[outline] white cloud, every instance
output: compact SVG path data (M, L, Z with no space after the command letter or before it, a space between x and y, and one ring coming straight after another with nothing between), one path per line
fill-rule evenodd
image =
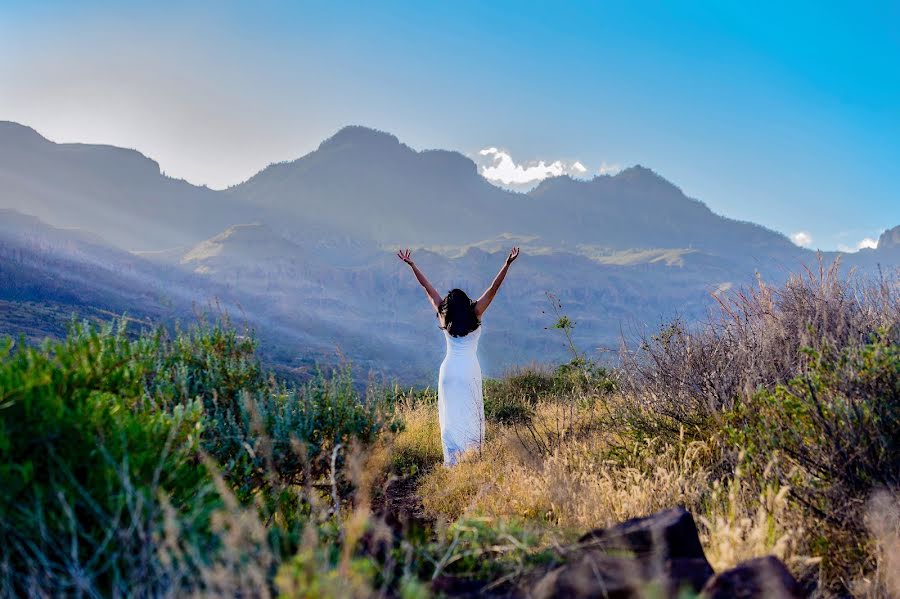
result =
M609 164L604 161L600 166L598 172L601 175L614 175L622 170L620 164Z
M878 242L875 238L866 237L860 241L857 245L857 249L861 249L866 248L873 249L877 248Z
M854 246L849 246L845 244L838 244L837 249L842 252L849 253L858 251L861 249L873 249L877 248L878 243L877 239L870 237L865 237Z
M813 239L810 233L805 231L799 231L790 235L790 239L797 245L803 247L809 247L812 245Z
M571 162L557 160L550 162L542 160L525 163L517 163L509 152L491 146L478 151L478 155L485 158L479 161L482 176L494 183L515 188L526 188L534 185L547 178L567 175L577 178L583 178L592 171L579 160Z

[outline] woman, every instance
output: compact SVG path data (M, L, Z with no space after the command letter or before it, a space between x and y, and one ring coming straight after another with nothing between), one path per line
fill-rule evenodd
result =
M505 277L509 267L519 254L519 248L514 247L490 287L474 302L461 289L452 289L443 299L411 259L409 249L398 251L398 257L410 266L418 281L425 290L438 318L446 340L446 354L439 371L438 394L438 410L445 467L454 465L462 453L471 448L480 449L484 436L484 418L481 369L476 354L481 331L481 318L492 301Z

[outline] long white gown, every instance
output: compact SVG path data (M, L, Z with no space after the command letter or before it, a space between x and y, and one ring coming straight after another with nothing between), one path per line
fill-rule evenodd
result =
M463 337L453 337L444 329L446 341L446 354L439 371L438 394L438 406L444 461L445 466L451 466L455 464L462 453L469 449L480 450L484 437L484 416L481 369L477 356L477 350L482 328L481 326Z

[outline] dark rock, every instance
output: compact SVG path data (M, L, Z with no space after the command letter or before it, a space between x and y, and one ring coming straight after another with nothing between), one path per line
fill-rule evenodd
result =
M713 577L715 573L705 557L701 558L679 559L666 560L664 574L667 596L676 597L684 590L689 590L695 593L699 593L709 579Z
M708 581L702 591L701 596L705 599L799 599L806 596L801 587L781 561L774 557L768 556L747 561L715 576Z
M635 518L605 529L594 530L581 537L578 544L571 548L565 564L547 572L531 585L529 596L537 598L563 597L582 598L623 598L653 596L675 598L685 589L698 593L714 573L704 554L692 515L682 508L675 508L642 518Z
M587 550L572 561L547 573L532 587L529 596L535 599L548 599L560 597L576 599L628 599L642 597L642 590L648 583L648 573L644 564L632 558L611 556L599 550Z
M706 559L679 559L667 561L661 568L654 563L631 557L609 555L600 549L590 549L580 553L565 564L548 572L531 586L528 596L534 599L548 599L554 597L563 597L577 599L602 598L641 598L649 596L675 598L684 590L699 592L707 580L714 574Z
M643 518L634 518L608 528L594 530L582 536L579 540L581 544L631 552L643 558L652 556L661 561L672 559L706 559L694 520L689 512L682 507L666 510Z

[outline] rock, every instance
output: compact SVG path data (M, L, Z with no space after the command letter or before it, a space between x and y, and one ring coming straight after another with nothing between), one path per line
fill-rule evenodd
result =
M608 549L629 551L643 558L655 557L660 561L671 559L706 559L695 523L690 513L683 508L679 507L659 512L650 516L631 519L605 529L598 529L585 534L579 539L579 543L591 546L600 546Z
M694 594L699 593L709 579L713 577L715 573L705 556L700 558L666 560L663 579L667 597L679 597L682 591L689 590Z
M642 588L646 586L648 573L641 561L630 558L610 556L599 550L590 550L582 553L574 560L547 573L532 587L529 596L535 599L548 599L562 597L574 599L602 598L607 599L629 599L642 597Z
M677 598L682 591L687 590L697 593L714 573L705 559L679 559L667 561L664 568L660 570L655 564L636 558L610 555L599 549L593 549L582 552L567 563L550 571L532 585L528 596L533 599L547 599L559 597L578 599L598 598L621 599L653 597Z
M743 562L735 567L719 574L710 579L703 588L701 596L705 599L799 599L806 596L800 585L781 561L774 557L770 556Z
M529 596L535 599L557 597L588 598L624 598L652 596L676 598L685 588L697 594L714 573L705 556L694 521L690 513L682 508L675 508L641 518L635 518L605 529L598 529L585 534L571 550L565 564L546 573L531 586Z

